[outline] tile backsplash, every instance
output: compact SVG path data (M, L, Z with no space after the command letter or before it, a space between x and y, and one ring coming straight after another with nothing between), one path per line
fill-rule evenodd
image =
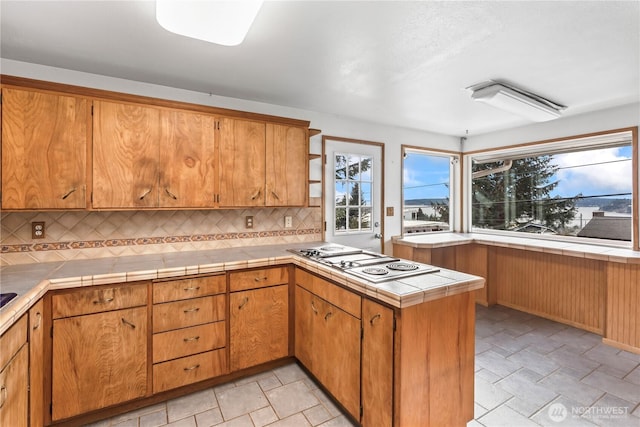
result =
M320 207L308 208L263 208L227 210L134 211L96 212L72 211L48 212L3 212L0 218L1 231L0 238L0 265L8 265L134 255L224 248L231 247L317 241L321 239L322 214ZM44 239L32 239L30 224L35 221L45 221L46 230ZM251 229L245 228L245 216L253 216L255 226ZM291 216L293 228L284 228L284 216Z

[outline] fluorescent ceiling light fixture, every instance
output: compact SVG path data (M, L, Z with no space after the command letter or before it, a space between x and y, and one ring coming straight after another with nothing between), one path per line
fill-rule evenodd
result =
M536 122L543 122L558 118L566 107L549 100L540 96L507 84L491 81L482 83L466 88L471 92L471 96L474 100L486 103L492 106L518 115L529 119Z
M156 0L156 20L162 27L171 32L185 36L227 46L234 46L239 44L243 41L264 1L260 0L212 1L202 0Z

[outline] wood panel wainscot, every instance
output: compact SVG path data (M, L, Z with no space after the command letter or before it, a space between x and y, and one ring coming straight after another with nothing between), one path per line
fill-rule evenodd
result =
M609 263L607 270L607 310L605 343L640 354L640 288L640 265L635 265L616 263Z

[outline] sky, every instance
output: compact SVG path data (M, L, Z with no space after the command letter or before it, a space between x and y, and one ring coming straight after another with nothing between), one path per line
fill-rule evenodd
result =
M572 197L580 193L584 196L630 193L632 189L632 151L630 146L626 146L554 155L553 163L560 167L556 175L549 182L558 181L558 186L552 191L551 196ZM413 153L409 153L405 159L403 175L404 196L405 200L425 198L444 198L449 196L449 188L441 183L449 182L449 157L429 156ZM632 198L628 196L610 196L620 198Z

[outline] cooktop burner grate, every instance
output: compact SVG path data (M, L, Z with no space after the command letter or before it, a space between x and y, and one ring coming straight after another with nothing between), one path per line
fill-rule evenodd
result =
M366 268L362 270L362 272L367 274L374 275L385 275L389 273L389 271L383 268L373 267L369 267L371 268Z
M395 263L390 263L386 265L386 269L387 268L391 270L402 271L411 271L415 270L419 268L418 265L414 264L406 263L402 262L399 262Z
M344 250L344 248L337 246L323 246L318 249L327 252L333 252L340 251Z

